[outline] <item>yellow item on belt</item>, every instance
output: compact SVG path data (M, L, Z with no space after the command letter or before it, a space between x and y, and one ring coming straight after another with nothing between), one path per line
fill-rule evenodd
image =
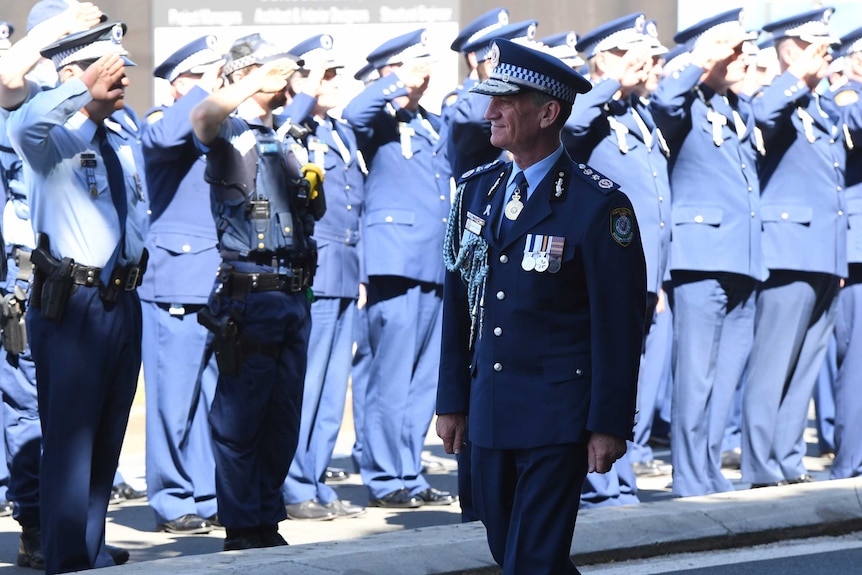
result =
M303 177L309 184L309 200L315 200L319 195L324 178L323 170L315 164L311 163L307 163L301 168Z

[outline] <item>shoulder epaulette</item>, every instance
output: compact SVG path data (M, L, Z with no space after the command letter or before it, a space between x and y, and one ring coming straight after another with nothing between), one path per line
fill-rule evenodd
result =
M478 175L486 172L494 168L502 165L504 163L500 160L496 160L496 161L473 168L463 173L458 180L458 182L466 181Z
M854 104L859 101L859 95L857 91L853 89L846 89L839 92L835 95L833 99L836 104L837 105L842 107Z
M619 189L620 185L616 183L602 174L585 164L579 163L575 171L581 178L590 183L604 194L606 194L614 190Z
M153 124L163 118L164 114L163 110L157 109L152 111L146 116L146 120L147 124Z

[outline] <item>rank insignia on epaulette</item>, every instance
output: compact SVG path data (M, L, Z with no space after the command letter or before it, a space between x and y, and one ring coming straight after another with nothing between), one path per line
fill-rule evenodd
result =
M499 159L495 161L487 164L481 165L466 171L462 174L458 180L460 181L471 178L471 177L484 172L488 170L501 163Z
M854 104L859 101L859 97L858 93L854 90L848 89L840 92L835 95L834 100L837 105L842 107Z
M633 236L633 214L631 210L623 207L612 210L610 215L611 233L611 237L621 246L626 247L631 243Z
M156 110L149 114L146 119L148 124L153 124L163 118L164 114L163 110Z

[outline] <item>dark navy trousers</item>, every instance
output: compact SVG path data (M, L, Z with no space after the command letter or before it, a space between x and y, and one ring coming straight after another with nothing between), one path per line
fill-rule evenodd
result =
M311 304L312 323L304 388L298 444L282 491L287 505L315 499L326 505L338 498L336 492L323 481L326 468L330 460L342 422L351 367L356 309L356 301L349 298L321 298Z
M31 307L28 313L31 350L36 366L39 410L43 434L43 451L40 479L42 536L47 575L97 567L106 555L104 548L105 519L114 475L117 465L141 364L141 308L136 292L120 292L116 302L108 307L103 303L96 288L78 287L69 300L62 321L44 319L39 309Z
M146 301L142 303L144 332L142 348L144 376L146 388L146 479L149 505L154 511L157 523L174 520L186 514L196 514L205 518L216 514L215 469L208 418L209 407L212 401L218 375L214 354L207 347L208 332L197 320L197 307L186 306L183 314L171 314L167 304Z
M220 374L210 414L216 469L216 487L220 522L228 529L239 529L275 526L287 517L281 489L297 446L309 336L311 326L310 305L304 292L288 293L269 291L248 294L243 302L215 292L209 304L215 314L227 314L230 308L242 316L241 331L262 344L277 348L274 354L251 354L242 364L239 376Z

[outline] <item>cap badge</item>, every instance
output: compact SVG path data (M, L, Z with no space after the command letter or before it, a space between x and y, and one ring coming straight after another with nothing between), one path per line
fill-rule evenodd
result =
M492 67L496 68L499 64L500 60L500 51L498 46L495 42L492 46L490 56Z
M498 23L502 26L508 25L509 21L508 11L502 10L498 13Z
M117 24L112 27L111 31L111 35L112 41L116 44L121 44L123 37L123 29L121 24Z
M321 47L326 50L331 50L333 46L333 39L329 34L324 34L321 38Z

